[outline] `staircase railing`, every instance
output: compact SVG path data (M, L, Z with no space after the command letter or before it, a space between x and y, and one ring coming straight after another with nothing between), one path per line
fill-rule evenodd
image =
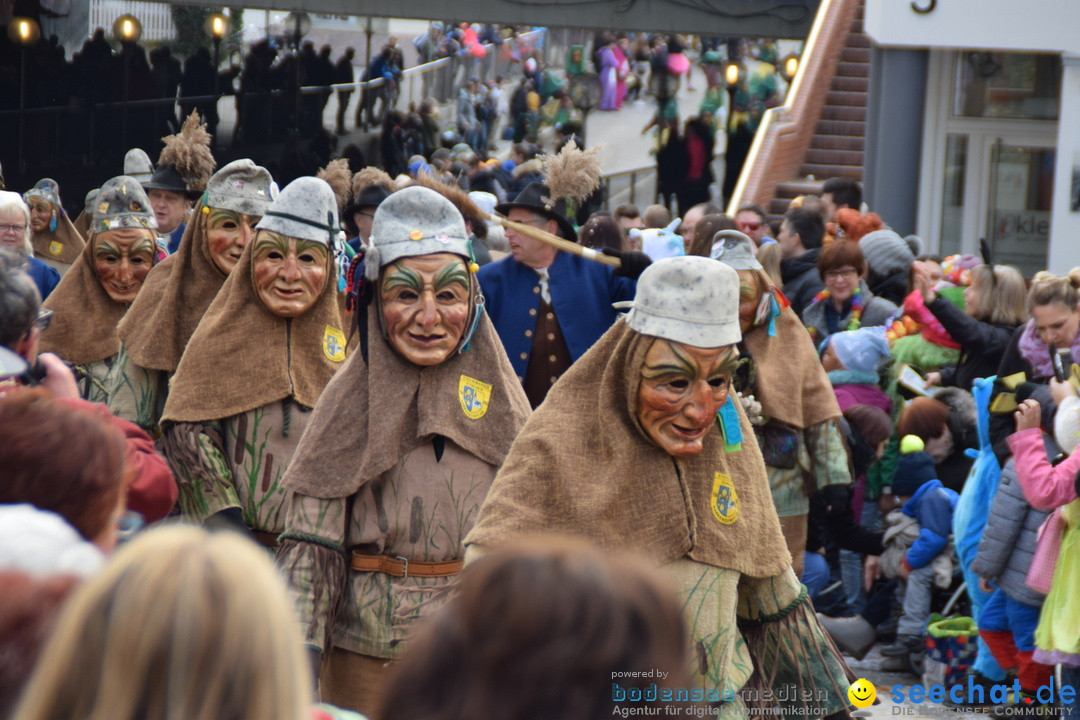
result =
M734 191L728 203L727 212L732 217L743 204L753 203L767 208L778 184L793 179L804 161L824 105L830 82L834 74L851 25L856 16L859 0L822 0L804 48L797 72L783 104L764 113Z

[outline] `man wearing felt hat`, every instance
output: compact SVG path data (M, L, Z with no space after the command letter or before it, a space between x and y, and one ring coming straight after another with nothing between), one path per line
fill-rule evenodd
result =
M165 242L169 254L176 252L185 229L188 216L194 202L199 198L216 166L215 161L210 150L210 136L202 125L198 113L194 111L186 120L179 134L167 136L157 167L150 179L142 183L151 203L158 226L158 232Z
M764 465L749 422L731 387L738 361L740 279L733 269L708 258L689 256L659 260L641 273L628 316L614 324L557 383L516 439L465 542L471 556L522 535L547 531L585 536L606 548L635 551L667 570L683 598L695 651L694 683L717 694L711 699L722 717L746 716L748 704L762 714L825 716L846 709L847 668L824 635L794 573L770 496Z
M603 251L621 258L622 266L616 269L562 250L509 227L505 232L512 255L482 267L477 276L486 296L488 311L533 408L541 403L552 385L614 322L616 314L610 303L630 299L633 295L636 278L651 260L643 254L635 252ZM571 241L576 241L576 231L568 219L566 198L555 198L546 183L531 183L511 202L499 206L495 209L513 221L531 226Z

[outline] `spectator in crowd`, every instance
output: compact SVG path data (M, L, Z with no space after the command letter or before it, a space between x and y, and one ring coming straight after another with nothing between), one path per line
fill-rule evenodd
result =
M824 233L824 225L820 213L804 208L796 208L787 212L781 226L777 239L782 254L781 271L784 282L783 291L796 315L801 317L802 313L818 292L824 289L824 282L818 268L818 260L821 250Z
M640 229L644 228L644 223L638 208L630 203L617 206L613 212L613 216L620 228L620 230L625 236L630 229Z
M33 255L31 240L31 213L27 205L17 193L0 190L0 248L18 255L21 259L22 269L31 277L41 298L47 298L60 281L60 276L58 271Z
M860 212L862 203L862 189L858 182L849 178L835 177L825 181L822 188L821 198L824 205L824 211L825 221L830 223L836 221L836 214L839 209L848 208Z
M735 216L736 229L750 237L759 248L772 234L767 221L767 216L763 208L754 204L740 206Z
M826 288L817 293L802 313L802 318L816 346L823 339L837 332L871 326L881 326L886 324L899 309L891 302L873 295L863 281L866 265L863 255L858 244L847 241L836 241L821 250L818 259L818 273Z

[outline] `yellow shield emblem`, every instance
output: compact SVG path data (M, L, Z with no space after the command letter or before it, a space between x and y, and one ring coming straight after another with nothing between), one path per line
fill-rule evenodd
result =
M63 243L54 240L49 243L49 251L52 255L56 256L60 256L63 250Z
M486 414L489 404L492 389L492 385L480 381L462 374L459 379L459 399L462 409L466 416L472 419L479 419Z
M325 329L322 345L325 356L332 362L340 362L345 359L346 351L346 339L344 333L337 329L327 325Z
M723 473L716 472L711 492L710 505L716 519L723 524L732 524L737 520L739 514L737 493L730 477Z

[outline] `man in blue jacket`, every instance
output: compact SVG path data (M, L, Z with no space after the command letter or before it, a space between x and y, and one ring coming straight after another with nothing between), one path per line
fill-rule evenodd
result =
M512 254L481 268L477 275L487 302L486 308L515 370L533 407L538 406L558 377L608 329L617 317L612 302L633 300L637 278L651 261L643 253L611 251L604 252L621 258L622 266L618 269L566 252L561 252L549 244L507 228L506 234ZM510 203L495 208L511 220L538 228L571 241L576 241L575 229L566 217L565 201L551 202L549 189L541 183L531 183Z

